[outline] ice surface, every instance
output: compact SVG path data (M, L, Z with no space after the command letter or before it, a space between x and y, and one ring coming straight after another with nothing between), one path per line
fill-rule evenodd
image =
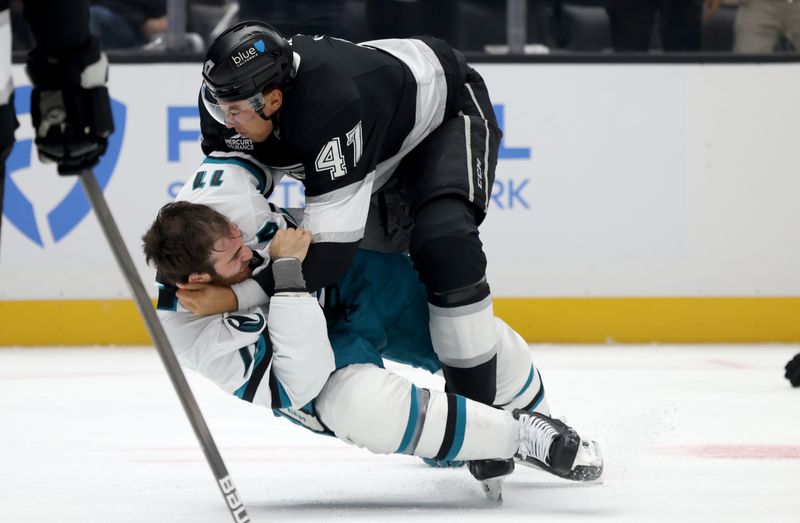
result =
M258 408L227 396L195 373L188 377L217 443L253 521L452 521L627 522L800 521L800 389L792 389L782 376L783 366L800 346L609 346L532 346L532 356L541 369L553 414L566 415L570 424L601 441L606 463L604 484L574 484L522 466L506 483L502 506L487 501L466 469L432 469L415 457L377 456L330 438L311 434ZM0 522L220 522L231 521L212 476L154 349L0 349ZM416 370L392 366L424 386L441 386L441 380Z

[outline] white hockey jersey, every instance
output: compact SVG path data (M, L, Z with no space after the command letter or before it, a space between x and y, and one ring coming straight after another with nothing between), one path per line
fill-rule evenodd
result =
M316 397L334 368L334 356L328 339L325 319L318 301L311 295L275 294L267 305L220 315L197 316L184 309L177 300L174 287L161 285L159 291L158 314L180 363L199 372L227 391L247 401L276 409L303 406ZM251 159L242 159L235 153L215 153L207 158L178 194L176 199L206 205L220 212L237 225L242 232L244 244L253 249L256 262L261 264L252 271L268 270L268 243L279 228L286 228L290 216L266 201L264 194L270 189L273 181L267 168ZM262 293L257 283L248 280Z

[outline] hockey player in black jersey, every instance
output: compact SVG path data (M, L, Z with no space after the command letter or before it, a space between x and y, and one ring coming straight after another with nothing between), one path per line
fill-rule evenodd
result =
M348 268L359 246L379 250L409 250L414 266L428 293L431 338L450 390L486 404L495 404L496 350L491 292L486 277L486 259L478 233L489 203L501 135L484 82L459 53L441 40L430 38L381 40L358 44L323 36L295 36L288 42L273 27L257 22L243 22L222 33L211 46L204 61L200 103L203 152L228 152L244 161L264 162L275 173L299 179L304 185L306 201L303 226L314 231L314 242L302 267L309 289L318 289L339 280ZM272 271L262 271L248 287L212 293L196 313L221 313L263 302L273 291ZM503 476L513 471L513 461L472 463L469 468L478 479Z

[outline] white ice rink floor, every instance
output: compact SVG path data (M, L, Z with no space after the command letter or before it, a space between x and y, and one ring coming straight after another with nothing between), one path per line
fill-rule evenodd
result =
M774 345L766 346L532 346L534 361L540 366L551 407L582 432L592 434L603 446L606 466L603 484L574 484L522 466L506 483L503 505L487 502L466 469L431 469L415 457L378 456L327 437L313 435L261 409L229 397L197 375L188 376L212 432L253 521L420 521L440 523L453 521L624 522L800 522L800 389L792 389L783 377L783 366L800 346ZM230 522L209 468L153 348L87 349L0 349L0 522ZM423 385L441 385L440 380L410 369L397 369Z

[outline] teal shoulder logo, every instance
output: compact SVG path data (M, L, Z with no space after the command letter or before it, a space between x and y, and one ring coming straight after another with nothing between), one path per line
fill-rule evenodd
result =
M46 227L51 232L53 241L58 242L67 236L89 213L91 206L77 177L73 177L75 182L64 198L49 208L46 213L46 224L37 221L34 203L22 191L14 181L14 172L31 167L32 154L36 154L32 138L16 142L6 163L7 173L4 200L4 215L21 233L34 243L44 248L41 231ZM115 132L109 137L108 150L94 170L100 189L105 189L112 175L120 153L125 128L126 108L124 104L112 99L111 103ZM15 110L18 117L30 113L31 86L22 86L15 89ZM56 168L52 165L50 176L57 177Z
M261 314L256 313L252 315L243 315L229 314L226 318L227 323L232 327L242 332L249 333L256 333L261 331L265 324L265 320Z
M266 52L265 51L265 44L263 40L258 40L254 42L253 47L260 53Z

